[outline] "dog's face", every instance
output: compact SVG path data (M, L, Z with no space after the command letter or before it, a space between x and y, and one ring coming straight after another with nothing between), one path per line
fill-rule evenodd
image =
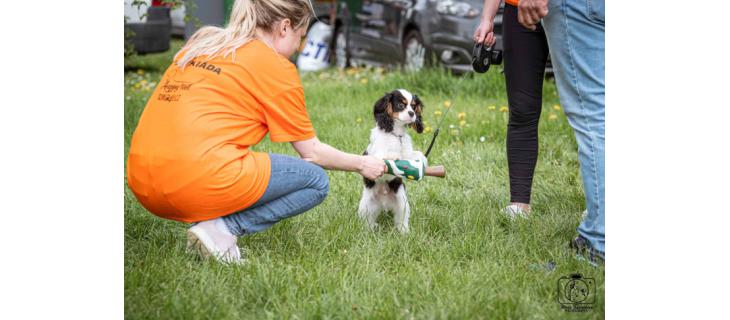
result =
M377 101L374 107L374 116L378 127L386 132L391 132L395 126L405 126L410 125L419 133L423 133L423 127L421 115L424 106L418 97L403 89L400 89L387 93Z

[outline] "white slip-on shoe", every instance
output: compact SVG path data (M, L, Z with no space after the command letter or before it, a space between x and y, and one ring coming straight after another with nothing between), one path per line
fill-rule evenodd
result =
M528 213L517 205L513 204L510 204L501 211L505 214L512 220L516 219L518 217L524 218L528 218Z
M203 258L213 257L220 262L228 264L242 264L245 260L241 258L240 250L235 243L235 236L232 243L220 243L225 241L220 241L216 242L214 236L209 233L215 230L210 230L201 224L197 224L187 230L187 246L188 250L196 253Z

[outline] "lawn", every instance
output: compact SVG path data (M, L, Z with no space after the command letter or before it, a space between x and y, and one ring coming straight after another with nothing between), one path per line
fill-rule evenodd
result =
M331 70L302 75L308 110L320 140L349 153L362 153L368 142L369 130L373 127L372 110L374 102L386 92L401 87L417 94L425 104L426 130L435 130L439 119L451 108L428 162L446 165L448 174L446 179L428 178L418 182L406 182L412 211L410 234L398 234L389 220L383 219L384 229L370 232L356 214L363 179L355 173L329 171L331 191L324 203L308 212L278 224L266 231L239 239L239 245L246 250L249 262L242 266L224 266L211 261L201 261L185 252L185 224L161 219L144 210L125 183L125 266L125 317L132 319L287 319L296 318L371 319L563 319L604 318L604 268L595 268L574 258L567 249L568 240L574 237L584 206L575 139L560 106L553 81L545 81L543 108L540 123L540 154L533 187L533 214L529 220L508 221L499 211L510 201L505 141L508 112L503 76L496 67L485 74L456 77L437 69L411 74L370 69ZM172 52L133 58L125 62L125 163L133 130L147 100L172 56ZM575 272L596 280L593 311L578 313L563 311L558 302L558 280ZM265 138L254 150L295 155L289 144L275 144ZM419 135L411 131L415 147L425 149L433 133ZM172 49L179 48L182 41L175 40ZM543 267L553 261L555 269Z

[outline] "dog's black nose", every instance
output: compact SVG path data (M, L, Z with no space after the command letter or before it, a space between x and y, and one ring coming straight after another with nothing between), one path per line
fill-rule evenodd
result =
M412 111L408 111L408 113L412 118L414 116L414 112Z

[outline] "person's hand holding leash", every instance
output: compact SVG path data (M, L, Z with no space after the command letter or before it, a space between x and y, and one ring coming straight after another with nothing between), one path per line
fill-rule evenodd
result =
M520 24L527 28L531 30L536 30L536 24L540 22L540 20L548 14L548 0L520 0L518 6L518 20Z
M491 47L495 44L496 40L494 33L494 26L493 22L499 7L501 1L497 0L484 0L483 13L481 19L481 21L474 34L473 39L476 43L484 43L487 47Z
M493 30L493 23L492 19L485 19L483 18L480 23L479 27L475 30L474 39L475 43L484 43L488 46L491 47L496 41Z

